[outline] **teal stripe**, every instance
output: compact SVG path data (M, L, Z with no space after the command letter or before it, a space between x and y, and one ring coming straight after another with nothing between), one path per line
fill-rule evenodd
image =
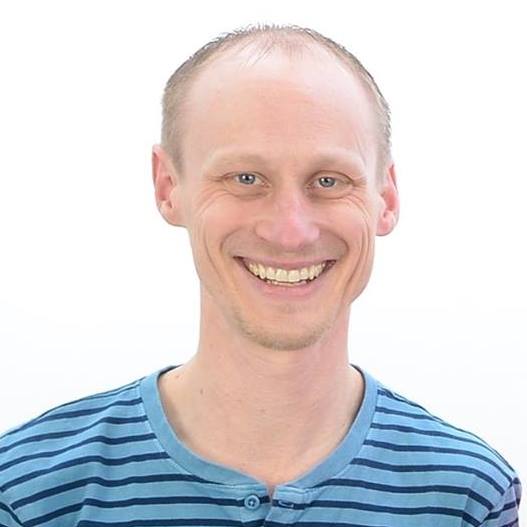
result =
M248 527L296 525L306 527L377 527L383 525L399 527L460 525L477 526L491 519L497 527L518 526L518 511L522 487L517 474L499 452L475 434L454 426L429 412L422 406L394 392L354 364L363 376L366 389L360 409L346 436L330 455L302 476L278 486L271 502L265 483L233 468L212 462L189 449L179 438L168 422L160 398L157 383L159 375L177 366L169 366L123 386L60 405L0 436L0 527L19 527L76 525L82 527L240 526Z

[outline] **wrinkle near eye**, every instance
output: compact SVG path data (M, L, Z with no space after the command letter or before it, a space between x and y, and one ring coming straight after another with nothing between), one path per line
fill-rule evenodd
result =
M248 170L240 170L233 173L218 175L207 174L191 191L190 198L196 205L199 214L217 202L232 199L252 200L267 197L272 199L276 191L272 182L268 182L264 177L256 172ZM334 174L322 170L323 174L313 177L303 183L305 196L312 199L319 205L335 203L341 201L362 210L368 200L368 178L364 176L346 175L338 173ZM240 177L248 177L252 183L246 184L239 181ZM330 186L324 186L320 181L330 180L334 183ZM302 181L297 183L302 186Z

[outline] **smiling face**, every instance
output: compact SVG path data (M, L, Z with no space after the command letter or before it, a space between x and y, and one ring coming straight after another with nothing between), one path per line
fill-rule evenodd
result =
M398 205L393 166L386 168L386 184L378 189L375 183L378 137L376 122L369 98L360 82L323 50L314 50L295 62L277 52L249 65L247 51L228 54L208 66L199 76L189 92L184 141L184 176L172 173L159 146L154 151L154 175L158 204L166 220L188 228L196 268L201 282L202 318L224 322L236 335L269 349L298 349L315 344L325 335L348 324L349 306L366 286L372 268L375 235L386 235L395 225Z

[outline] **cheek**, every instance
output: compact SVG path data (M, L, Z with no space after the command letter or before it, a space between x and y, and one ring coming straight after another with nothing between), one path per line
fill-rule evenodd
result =
M202 265L207 265L206 260L215 267L214 257L223 250L224 244L235 231L239 228L244 216L232 197L222 191L205 191L195 197L192 207L192 220L189 226L189 232L195 257L199 259Z
M362 292L368 283L373 265L374 249L374 238L375 234L372 227L371 215L363 210L356 209L352 215L348 214L348 219L347 226L342 225L342 237L347 246L348 254L344 263L346 267L342 277L341 288L342 293L347 302L353 302Z
M366 200L352 199L344 203L335 216L335 225L338 225L339 230L342 234L342 236L349 245L351 249L363 249L365 244L370 245L367 241L374 235L375 231L374 226L375 224L372 204Z

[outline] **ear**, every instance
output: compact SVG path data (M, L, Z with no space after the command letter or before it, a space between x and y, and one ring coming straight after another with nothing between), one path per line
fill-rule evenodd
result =
M399 198L398 193L394 163L392 161L387 169L387 171L384 182L380 191L380 206L377 221L377 236L383 236L389 234L394 228L398 221L399 215Z
M182 210L181 187L175 170L170 157L160 144L152 146L152 173L157 207L164 219L170 224L176 226L184 226Z

